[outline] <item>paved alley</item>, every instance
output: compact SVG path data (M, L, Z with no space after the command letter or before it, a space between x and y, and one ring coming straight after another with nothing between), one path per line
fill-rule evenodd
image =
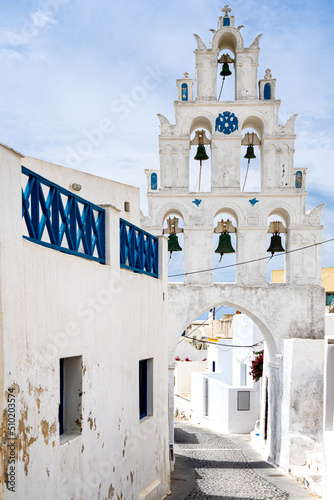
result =
M175 442L176 464L170 500L216 500L220 499L231 500L268 500L272 499L287 500L300 500L316 498L292 479L286 476L279 470L261 459L258 453L250 448L247 443L249 439L243 436L224 436L204 428L186 423L175 422Z

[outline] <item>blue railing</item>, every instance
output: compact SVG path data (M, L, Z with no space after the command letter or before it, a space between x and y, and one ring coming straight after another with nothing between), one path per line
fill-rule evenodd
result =
M105 264L105 210L85 200L56 184L23 167L22 172L28 179L22 191L22 216L25 222L27 234L22 237L38 244L64 252L100 262Z
M146 274L158 278L159 245L158 238L148 233L128 222L120 218L120 264L122 268L130 269L136 272Z

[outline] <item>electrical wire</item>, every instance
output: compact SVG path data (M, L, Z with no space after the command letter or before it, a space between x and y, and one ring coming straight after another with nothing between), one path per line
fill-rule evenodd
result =
M192 340L197 340L195 341L214 345L218 347L238 348L251 348L256 347L264 342L263 340L256 343L252 345L243 346L241 345L234 345L228 344L230 345L224 344L218 344L217 342L205 340L198 339L187 336L188 337L184 337L177 343L179 343L186 338L188 338Z
M241 265L252 263L268 259L268 256L250 260L224 266L213 268L203 269L205 270L192 271L185 273L170 275L167 277L186 276L184 275L199 274L205 272L212 271L216 269L223 269L240 266ZM328 243L334 241L334 238L332 238L327 240L309 245L295 249L282 252L275 254L271 257L279 257L279 256L292 253L310 248Z
M217 310L210 315L209 315L207 319L203 320L203 322L201 323L187 335L183 336L181 340L178 343L178 344L185 340L187 338L191 338L192 340L196 340L198 339L189 337L192 333L198 329L210 319L215 314L221 309L224 308L228 308L228 306L220 306Z

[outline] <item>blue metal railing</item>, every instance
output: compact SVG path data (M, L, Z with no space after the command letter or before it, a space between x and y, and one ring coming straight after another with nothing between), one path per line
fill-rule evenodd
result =
M24 238L44 246L99 262L105 265L105 210L85 200L56 184L23 167L21 172L28 177L25 187L22 191L22 216L25 222L28 235L23 235Z
M159 245L159 241L158 238L122 219L120 219L120 264L122 268L130 269L136 272L146 274L158 278Z

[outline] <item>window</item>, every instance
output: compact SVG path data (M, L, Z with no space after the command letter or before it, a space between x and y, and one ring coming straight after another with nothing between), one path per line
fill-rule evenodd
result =
M271 84L267 82L264 87L264 100L271 100Z
M237 394L237 411L250 411L250 391L238 391Z
M145 417L153 415L153 358L139 361L139 416L141 420Z
M82 431L81 424L82 418L81 414L82 400L82 356L77 356L75 357L61 358L59 367L60 369L60 393L59 416L59 436L72 434L73 435L79 435Z

